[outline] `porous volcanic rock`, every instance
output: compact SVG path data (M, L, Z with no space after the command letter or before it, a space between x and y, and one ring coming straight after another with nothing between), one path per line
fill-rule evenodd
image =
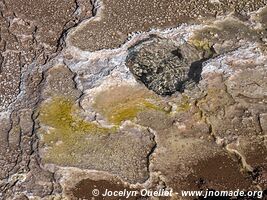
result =
M186 43L187 44L177 45L174 41L153 36L143 41L139 42L135 45L129 49L129 54L126 61L126 65L130 68L131 71L139 81L143 82L147 87L155 92L160 95L170 95L178 91L182 92L186 86L191 82L199 82L202 65L201 54L197 49L190 45Z

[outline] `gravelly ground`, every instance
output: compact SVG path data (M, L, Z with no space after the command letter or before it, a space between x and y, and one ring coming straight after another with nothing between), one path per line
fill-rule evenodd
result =
M265 0L257 1L259 0L227 1L219 1L199 0L201 1L191 0L187 1L181 0L178 1L174 0L165 0L133 1L129 0L117 1L104 0L100 5L103 4L103 6L97 14L98 17L85 24L73 32L70 37L70 42L83 50L90 50L92 51L104 48L112 48L120 46L127 38L129 33L141 31L147 31L154 28L164 28L175 27L184 22L190 22L204 18L212 20L217 16L236 11L238 15L246 16L248 11L254 11L267 4Z
M156 190L160 188L179 192L183 190L267 190L267 144L266 140L267 126L267 64L266 1L262 0L248 1L119 1L97 1L75 0L71 1L43 0L34 1L2 0L0 6L0 167L0 199L6 200L49 199L92 199L91 190L97 187L102 191L106 188L113 190L123 189L140 190L144 188ZM182 92L172 90L172 95L159 95L151 90L144 80L149 78L151 85L167 85L166 80L172 80L174 86L178 82L172 77L181 77L179 70L172 70L182 63L189 76L199 74L199 80L186 86ZM155 44L151 52L146 45L152 38L162 38L158 41L170 41L171 46ZM134 47L138 58L138 63L133 60L130 66L125 62ZM162 199L188 199L179 195ZM189 46L182 53L178 50L185 44ZM169 57L173 54L180 58L174 62ZM134 199L153 199L139 196ZM146 49L138 55L138 49ZM139 34L127 35L141 31ZM159 78L163 73L164 79Z

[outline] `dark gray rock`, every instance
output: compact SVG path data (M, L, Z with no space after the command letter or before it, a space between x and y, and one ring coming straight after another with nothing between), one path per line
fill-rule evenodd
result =
M201 52L200 52L189 44L177 45L174 41L153 36L138 43L129 49L129 54L126 60L126 64L134 75L135 75L136 79L144 83L148 89L152 90L156 93L160 95L170 95L178 91L182 92L187 85L192 82L197 82L199 81L202 68Z

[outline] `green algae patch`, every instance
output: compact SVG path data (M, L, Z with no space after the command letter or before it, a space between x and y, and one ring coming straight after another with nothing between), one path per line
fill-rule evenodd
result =
M81 155L86 153L88 146L90 142L89 140L90 136L95 134L102 135L116 132L115 130L101 127L93 122L89 122L85 121L82 117L77 114L81 110L76 106L74 101L62 97L58 97L46 102L40 107L40 111L39 120L42 127L49 127L47 128L41 128L41 142L46 149L43 159L46 162L58 164L66 164L73 165L78 162Z
M104 91L97 95L93 107L101 114L110 122L117 125L121 124L121 122L128 120L133 120L140 112L144 112L148 110L155 110L161 112L165 112L164 107L161 101L157 95L152 92L147 90L148 89L126 86L121 86Z
M204 51L210 50L211 46L212 48L212 43L211 43L207 40L206 39L202 40L198 39L193 39L189 41L190 43L191 44L197 48L199 50L206 50Z
M85 132L96 133L103 133L109 130L110 129L103 128L98 126L94 123L88 122L83 119L79 116L78 115L79 109L72 100L61 97L57 97L46 103L42 105L40 112L40 114L39 119L41 123L50 127L60 130L76 132L80 132L87 133Z
M214 52L213 47L213 43L210 41L206 39L198 39L197 38L189 40L189 43L195 47L198 51L203 52L203 57L205 58L209 58L213 56Z
M178 101L180 102L176 104L177 108L176 109L177 112L185 112L189 111L191 107L190 103L189 99L190 100L188 96L184 95L182 95L182 97L180 101Z
M204 51L204 53L212 57L214 53L218 54L222 54L227 52L232 51L238 48L242 45L242 40L246 40L249 42L257 42L261 43L261 37L258 31L251 28L244 22L235 17L228 17L224 19L216 21L213 24L209 24L198 30L194 31L193 35L188 41L198 49ZM215 49L211 48L215 46Z

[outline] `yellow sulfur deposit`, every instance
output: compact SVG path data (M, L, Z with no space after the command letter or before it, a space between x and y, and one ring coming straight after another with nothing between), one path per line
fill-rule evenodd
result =
M104 134L113 133L116 131L113 129L103 128L92 122L88 122L86 121L76 114L79 110L78 106L76 106L74 101L63 97L57 97L43 104L40 109L40 113L39 118L41 125L49 127L47 132L42 128L42 138L41 142L48 147L48 151L45 157L46 161L58 164L65 163L72 164L77 162L77 154L81 154L86 151L88 143L87 137L92 134Z
M162 103L157 95L152 92L147 90L148 89L126 86L121 86L116 88L115 88L102 92L96 97L95 101L94 108L105 117L108 121L117 125L126 120L131 120L136 117L138 113L151 109L164 112Z

